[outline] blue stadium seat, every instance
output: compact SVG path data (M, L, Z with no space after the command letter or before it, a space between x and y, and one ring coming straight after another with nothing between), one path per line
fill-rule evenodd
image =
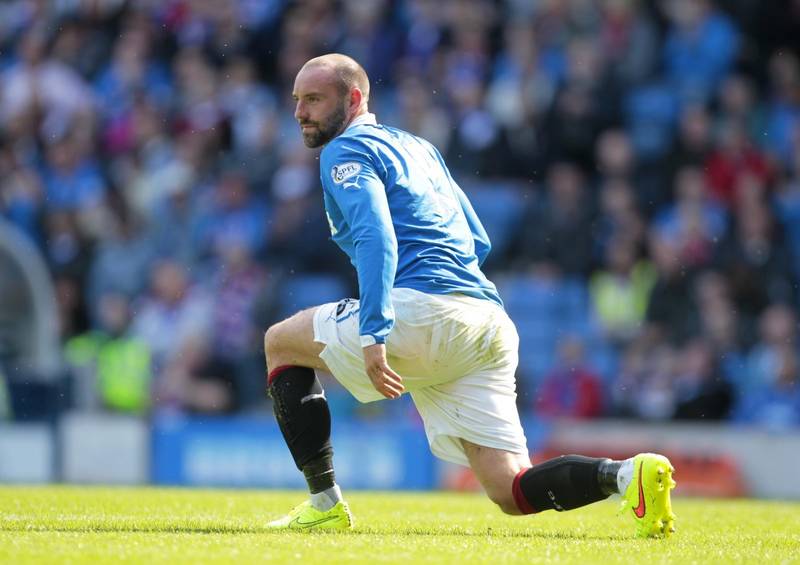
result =
M335 302L348 297L350 293L349 286L343 278L337 275L296 275L288 278L282 285L280 292L280 303L278 309L281 318L287 317L303 309L329 302Z
M566 335L577 335L587 341L587 356L593 365L602 367L604 373L611 371L615 361L596 338L596 332L591 322L588 303L588 289L583 281L576 279L541 279L517 275L498 279L498 287L509 315L515 323L520 337L520 372L530 381L535 382L554 367L557 357L558 342ZM597 351L593 351L596 343Z
M650 159L659 157L665 154L669 148L672 141L673 127L678 115L678 99L674 92L666 85L654 83L632 89L627 95L624 106L628 131L638 155Z
M513 238L517 232L525 206L521 189L509 183L483 183L464 186L464 190L487 232L494 248L488 260L502 259L510 246Z
M561 288L561 281L554 281L523 276L512 276L497 280L499 290L509 315L515 323L520 337L520 372L530 385L534 383L553 365L556 341L561 332L564 301Z

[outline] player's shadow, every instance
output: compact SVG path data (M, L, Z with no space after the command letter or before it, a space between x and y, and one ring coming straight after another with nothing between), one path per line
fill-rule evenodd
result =
M353 535L387 535L430 536L443 537L447 536L458 537L473 537L523 539L568 540L585 541L589 540L604 541L622 541L630 539L631 536L603 534L594 534L578 532L562 532L527 530L511 530L490 528L483 530L463 530L459 529L435 530L410 528L393 530L391 532L378 530L367 529L363 530L356 529L346 534Z
M130 533L221 534L278 534L285 535L286 531L274 531L261 526L198 525L175 523L167 523L156 526L145 526L133 524L88 523L79 525L62 525L56 524L48 525L34 524L21 522L0 523L0 531L15 532L104 533L113 533L126 532ZM572 540L623 541L628 540L630 536L618 535L600 535L577 532L562 532L527 530L503 530L487 529L483 530L449 529L440 530L411 528L388 531L368 528L364 529L357 528L347 532L328 532L324 531L306 532L296 532L297 535L348 535L391 536L406 535L410 537L424 536L439 537L462 537L521 538L553 540Z
M97 533L186 533L209 534L254 534L265 533L265 528L258 526L227 526L176 524L167 524L156 526L147 526L123 524L89 523L78 525L61 525L57 524L47 525L18 523L0 524L0 532L31 532L88 533L92 532Z

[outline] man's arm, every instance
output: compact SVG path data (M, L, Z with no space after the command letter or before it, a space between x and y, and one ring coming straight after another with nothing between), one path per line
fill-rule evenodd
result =
M359 285L360 310L359 315L361 345L364 349L365 368L376 389L389 398L396 398L403 390L400 377L387 365L384 343L394 324L394 314L391 298L398 258L396 238L388 204L385 187L372 162L367 148L362 147L349 140L345 142L335 140L324 150L321 160L323 183L326 191L338 206L350 230L355 250L355 263Z
M355 251L354 261L358 276L360 299L360 333L362 346L384 342L394 323L394 315L391 298L398 258L397 243L384 185L371 159L370 150L350 140L342 141L337 139L330 143L321 156L322 178L325 189L340 210L349 228Z

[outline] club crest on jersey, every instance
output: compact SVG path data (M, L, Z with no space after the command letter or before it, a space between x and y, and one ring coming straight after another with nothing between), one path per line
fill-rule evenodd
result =
M361 164L354 162L350 162L341 164L332 167L331 172L332 180L337 184L342 184L346 180L357 175L361 170Z

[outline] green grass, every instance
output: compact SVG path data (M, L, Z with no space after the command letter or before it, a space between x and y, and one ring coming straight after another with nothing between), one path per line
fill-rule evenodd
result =
M673 502L678 516L678 534L669 540L634 539L632 524L616 514L616 502L606 502L568 513L547 512L537 516L518 518L504 516L479 494L447 494L349 493L348 498L357 522L355 531L347 533L269 533L262 525L304 499L301 492L194 490L142 488L0 487L0 563L240 563L493 563L636 563L644 565L659 563L800 563L800 504L743 500L729 501L678 499Z

